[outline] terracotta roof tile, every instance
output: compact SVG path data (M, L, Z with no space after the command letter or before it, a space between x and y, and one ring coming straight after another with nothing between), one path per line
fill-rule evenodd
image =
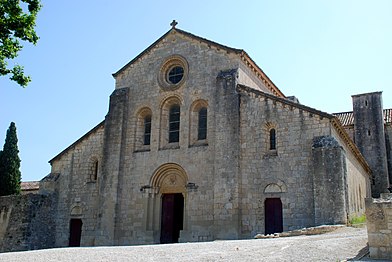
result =
M28 182L21 182L21 190L24 191L38 190L39 188L39 181L30 181Z
M385 123L392 123L392 109L385 109L384 112L384 119Z
M347 112L335 113L332 114L337 117L342 124L343 126L347 126L354 125L354 121L353 112L351 111ZM384 121L386 124L390 124L392 121L392 109L384 109Z
M333 115L337 117L343 126L347 126L352 125L354 124L354 120L353 113L352 111L350 112L334 113Z

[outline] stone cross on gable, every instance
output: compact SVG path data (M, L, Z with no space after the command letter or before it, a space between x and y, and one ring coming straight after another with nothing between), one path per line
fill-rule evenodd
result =
M173 29L175 28L178 23L176 20L173 20L170 25L171 25Z

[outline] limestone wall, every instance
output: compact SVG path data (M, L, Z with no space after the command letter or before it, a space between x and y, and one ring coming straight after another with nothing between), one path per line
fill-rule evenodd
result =
M283 206L283 231L291 230L314 225L314 200L312 150L313 137L317 136L328 135L330 131L329 119L276 100L250 92L241 94L241 120L240 124L241 130L240 136L241 156L240 168L241 178L241 211L242 215L241 226L243 237L248 237L257 233L264 232L265 221L264 202L266 198L281 198ZM273 127L276 131L276 150L270 150L269 131ZM274 190L266 190L268 185L276 185Z
M30 250L48 248L54 247L55 243L55 225L54 221L55 207L53 204L54 200L53 198L37 194L26 194L28 195L12 196L8 196L0 197L0 252Z
M364 211L364 199L370 192L370 182L368 174L332 124L332 116L316 110L269 97L269 95L251 91L241 93L241 131L240 135L241 151L240 163L241 183L241 208L242 220L241 229L244 236L258 232L264 232L264 202L266 198L280 198L283 205L283 230L291 230L303 227L325 224L346 223L349 217L362 215ZM276 150L270 150L269 131L272 128L276 130ZM322 143L315 141L316 138L324 138L331 142Z
M264 201L268 198L280 197L283 204L283 230L290 230L315 225L315 190L322 191L322 183L315 189L315 165L312 148L314 137L332 136L330 115L268 95L244 94L237 89L237 84L248 84L251 90L260 90L269 93L265 86L244 63L236 52L172 31L116 75L116 87L110 98L109 110L104 125L98 126L52 161L52 174L58 176L54 187L48 183L44 188L58 193L56 246L67 246L70 218L81 218L83 222L81 245L122 245L160 242L162 196L166 193L181 193L184 198L184 216L179 241L200 241L249 237L264 231ZM168 110L173 103L180 107L179 142L168 143ZM160 81L170 73L163 65L172 60L174 56L185 72L179 84L166 86ZM197 126L195 110L200 104L207 109L207 138L196 142ZM337 176L343 179L338 188L344 193L346 183L345 154L339 150L339 155L332 164L337 164ZM142 143L141 119L146 112L151 115L151 142L148 146ZM269 132L271 128L276 129L276 149L269 149ZM97 159L99 164L97 181L91 181L92 163ZM335 209L345 213L346 195ZM329 174L326 170L322 182L327 183ZM321 216L317 223L330 222ZM321 201L329 195L323 195Z
M243 85L248 86L257 90L265 92L270 93L270 92L263 82L258 78L255 75L249 68L249 67L242 63L239 64L238 77L238 83Z
M347 180L346 157L345 152L335 137L327 135L323 136L314 137L312 147L313 170L314 206L314 221L315 225L330 224L347 224L347 207L348 203L347 198Z
M55 218L56 226L56 246L68 246L70 218L81 218L83 223L81 245L94 245L97 219L98 201L98 186L100 182L100 178L102 158L102 149L104 126L99 124L93 131L89 133L80 141L76 143L64 153L52 160L52 175L56 177L50 181L42 181L42 193L50 193L52 191L58 195L57 212ZM98 169L94 166L98 161ZM96 170L98 177L94 178Z
M374 177L374 183L372 183L372 197L379 197L379 193L388 193L389 182L388 173L387 153L385 145L385 134L383 110L381 92L375 92L373 93L361 94L352 96L353 100L354 127L355 131L355 142L358 148L370 166Z
M387 194L381 194L381 198L366 198L366 212L367 222L368 240L370 255L371 258L376 259L392 259L392 194L385 193Z
M105 130L105 142L106 180L102 193L102 227L100 231L102 242L109 241L105 236L115 239L115 244L144 243L159 242L160 228L160 209L162 192L157 188L150 188L153 175L161 167L167 164L174 164L183 168L187 178L186 182L197 185L197 190L184 189L185 206L184 215L184 228L181 233L180 241L202 241L220 238L238 238L239 212L238 164L239 144L239 112L238 108L239 102L235 89L237 81L251 82L260 86L262 81L246 76L248 72L245 66L242 73L237 70L241 63L238 55L208 44L174 32L169 34L166 38L151 49L146 54L116 76L116 91L123 90L127 99L121 99L115 91L111 97L120 103L111 103L107 121L111 123L109 129ZM184 58L189 69L184 84L177 88L169 89L162 88L158 80L162 65L173 55L178 55ZM180 104L180 138L178 143L168 144L165 139L166 133L165 104L174 101ZM194 104L199 102L207 106L208 113L207 128L207 140L196 142L192 139L196 132L192 109ZM138 114L147 108L152 114L152 124L151 142L149 146L138 147Z
M388 168L389 180L390 184L392 184L392 125L391 123L387 123L385 127L385 139L386 143L387 159Z
M202 90L206 91L213 86L215 86L216 77L221 70L226 70L238 68L240 61L236 54L227 52L227 50L217 48L216 46L201 42L173 31L166 38L151 49L126 69L116 76L116 90L125 87L130 87L133 94L139 93L149 93L148 97L137 96L138 102L147 101L155 103L157 98L161 97L165 91L161 90L157 81L161 67L167 58L173 55L181 55L186 59L189 66L188 80L184 83L185 88L181 90L187 94L184 99L190 98L192 93L200 95Z
M346 198L347 204L346 209L349 221L352 218L362 216L365 211L365 198L370 197L371 195L371 176L364 168L359 161L354 155L350 149L343 140L336 129L332 127L331 132L336 139L342 147L345 153L345 157L346 159L345 163L347 172L346 181Z

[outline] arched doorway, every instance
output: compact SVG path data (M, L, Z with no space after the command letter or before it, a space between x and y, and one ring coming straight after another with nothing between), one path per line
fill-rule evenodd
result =
M70 228L69 243L69 247L80 247L81 236L82 230L82 226L83 224L81 219L71 219L70 222Z
M283 231L283 224L282 207L282 203L280 198L267 198L265 201L265 234L268 234L279 233Z
M160 206L159 218L160 226L159 230L160 234L159 243L179 243L180 233L184 226L184 217L186 193L186 186L188 182L188 178L184 169L177 164L171 163L163 165L157 169L151 179L150 184L152 188L157 189L157 193L158 197L161 201Z

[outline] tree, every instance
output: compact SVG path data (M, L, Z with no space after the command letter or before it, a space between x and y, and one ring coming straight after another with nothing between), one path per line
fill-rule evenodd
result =
M20 194L21 189L20 186L21 181L20 162L21 162L18 155L19 152L17 144L18 139L17 138L15 122L11 122L10 126L7 131L5 142L3 149L0 153L0 196L15 194Z
M5 76L11 74L10 79L18 83L20 86L25 87L31 80L30 76L25 76L23 67L17 64L12 68L8 68L8 61L17 57L23 46L20 44L20 40L29 42L35 45L39 38L34 30L36 18L41 5L39 0L0 0L0 76Z

